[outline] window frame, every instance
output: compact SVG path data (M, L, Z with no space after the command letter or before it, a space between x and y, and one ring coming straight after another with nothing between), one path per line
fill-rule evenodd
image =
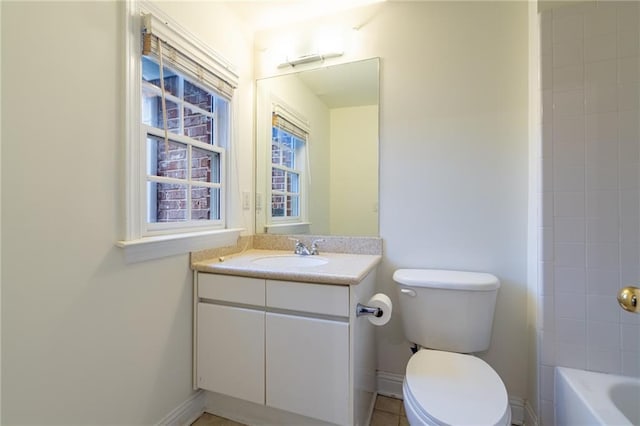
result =
M311 143L311 128L309 122L302 114L272 93L267 95L269 107L268 124L266 115L259 118L264 125L263 136L269 140L265 147L265 160L264 169L267 176L266 182L264 206L266 210L264 227L266 233L274 234L289 233L307 233L310 227L309 216L308 194L310 190L310 174L308 157ZM306 134L306 138L302 140L304 145L298 159L302 165L299 176L299 216L293 217L273 217L272 212L272 162L271 155L272 145L271 141L273 129L273 114L280 116Z
M287 182L287 174L292 173L298 175L298 192L288 192L286 182L284 190L280 191L274 190L272 180L268 191L269 203L269 223L272 225L295 224L304 222L303 218L307 217L306 212L306 201L308 192L307 175L307 163L306 159L308 147L308 135L303 139L298 136L288 132L281 127L276 126L272 124L272 130L276 127L292 136L302 143L301 147L292 150L295 167L291 168L280 164L277 165L273 163L271 154L271 160L268 167L268 174L273 180L273 170L276 169L282 171ZM298 215L294 216L282 215L284 216L273 216L273 196L285 196L285 206L289 196L297 196L298 208ZM273 143L273 139L268 147L272 149ZM287 119L287 117L281 114L282 118Z
M228 227L228 189L231 182L228 173L231 151L235 141L232 123L235 112L235 95L229 99L229 145L224 150L225 159L221 160L220 179L225 182L220 194L221 206L220 210L221 222L213 224L209 220L199 225L196 221L180 222L168 222L169 226L148 226L147 219L146 177L147 173L146 155L147 147L147 130L142 122L142 78L141 49L142 13L151 14L159 33L166 35L179 48L207 64L214 63L213 72L236 86L239 78L232 65L195 36L168 17L156 6L146 1L126 0L124 9L125 17L125 58L124 113L125 167L124 198L125 210L123 238L115 244L124 249L126 260L135 262L209 248L235 244L242 229ZM197 83L192 77L182 72L179 73L193 83ZM170 134L170 140L177 140L181 136Z

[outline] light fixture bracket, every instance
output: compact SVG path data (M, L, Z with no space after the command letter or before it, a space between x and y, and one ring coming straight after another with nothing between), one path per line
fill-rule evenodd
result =
M292 59L287 58L286 61L278 65L278 68L284 68L289 66L294 67L298 65L316 62L323 62L325 59L339 57L343 55L343 52L329 52L327 53L314 53L300 56L296 58Z

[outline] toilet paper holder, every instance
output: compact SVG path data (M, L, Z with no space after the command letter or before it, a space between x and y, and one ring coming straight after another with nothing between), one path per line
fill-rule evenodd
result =
M382 317L383 313L382 309L378 307L372 307L358 303L356 307L356 317L358 317L366 315L373 315L373 316L378 318Z

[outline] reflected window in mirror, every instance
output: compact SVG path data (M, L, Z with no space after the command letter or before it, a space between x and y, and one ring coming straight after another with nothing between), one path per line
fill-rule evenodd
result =
M348 235L378 235L378 148L379 58L372 58L359 61L310 68L256 80L256 233L281 234ZM271 197L275 178L279 188L288 183L282 172L275 176L272 167L272 140L273 130L272 113L283 111L284 118L302 121L311 132L305 146L307 152L302 157L305 171L300 176L300 219L287 221L287 200L281 196L274 201ZM291 207L295 209L295 198L291 198Z
M306 190L304 175L306 162L308 131L295 124L280 113L272 112L271 164L271 223L301 222L303 213L302 208Z

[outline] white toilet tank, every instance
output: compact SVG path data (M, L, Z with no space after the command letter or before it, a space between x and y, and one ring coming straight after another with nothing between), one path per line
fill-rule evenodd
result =
M401 314L406 339L423 347L461 353L469 353L485 351L489 348L491 336L496 298L500 283L496 276L486 273L425 269L398 269L392 277L397 284Z

